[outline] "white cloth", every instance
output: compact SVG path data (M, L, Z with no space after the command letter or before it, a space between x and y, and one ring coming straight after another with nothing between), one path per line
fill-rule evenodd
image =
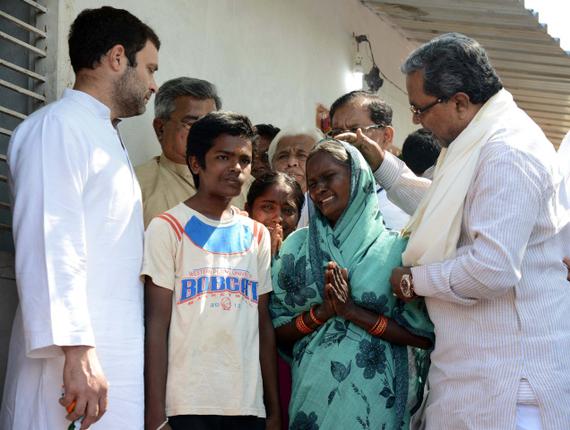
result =
M245 415L265 417L263 398L263 384L259 356L259 327L258 296L272 291L270 266L271 258L269 233L263 225L241 214L235 209L232 217L222 221L212 220L181 203L153 219L147 229L142 274L150 277L156 285L173 291L173 305L168 337L168 372L166 390L166 416L187 415Z
M405 229L404 234L411 233L407 247L402 256L405 267L437 262L454 256L460 233L465 197L472 180L482 147L496 131L503 119L517 109L511 94L503 88L483 105L469 124L459 135L448 148L443 147L437 161L432 184ZM441 219L447 219L446 223L442 225Z
M383 218L384 223L387 228L392 230L399 231L403 229L409 221L410 216L389 200L386 192L383 188L379 188L377 191L378 206Z
M540 414L540 410L537 406L529 405L517 404L516 417L516 430L542 430L542 427Z
M564 179L560 188L560 201L562 209L566 215L566 219L570 220L570 132L568 132L564 138L558 150L558 157L557 157L560 169ZM570 257L570 237L570 221L564 229L560 237L564 251L565 256Z
M303 194L305 197L303 205L301 209L301 211L298 223L296 229L301 229L299 228L307 227L309 224L308 203L308 199L310 199L309 193L307 192Z
M433 177L435 169L435 165L432 166L425 170L421 176L422 177L431 180L433 179Z
M426 409L427 429L513 429L515 425L516 403L539 404L544 429L567 430L570 421L570 320L567 315L570 304L570 285L566 279L567 272L561 260L562 252L558 235L561 227L560 208L557 192L560 181L555 151L538 126L522 110L514 110L511 116L501 119L495 132L483 146L465 198L456 255L444 261L412 268L416 292L424 297L435 328L436 340L428 379L431 388ZM418 205L430 182L414 176L401 160L388 153L375 175L380 185L385 187L392 201L411 210ZM449 218L444 214L440 222L444 226Z
M0 428L18 430L50 430L67 428L66 411L57 403L61 393L63 361L61 345L94 345L110 387L108 412L91 429L143 429L143 342L142 285L139 277L143 250L143 222L140 190L126 152L110 119L110 109L84 92L66 90L62 99L34 113L15 130L8 149L8 159L14 207L13 222L16 253L16 276L20 303L13 329L3 403L0 418Z
M562 141L559 147L558 152L558 158L562 173L566 178L570 178L570 130L565 136Z

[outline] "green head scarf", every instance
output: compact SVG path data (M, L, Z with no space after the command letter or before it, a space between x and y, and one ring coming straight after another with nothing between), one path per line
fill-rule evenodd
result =
M345 149L350 158L350 197L346 208L333 228L309 199L309 227L298 230L287 238L273 263L272 270L273 292L270 304L274 326L278 327L291 321L298 315L323 301L325 268L329 260L348 270L352 298L357 305L390 318L413 333L433 339L433 329L422 300L406 304L393 297L389 280L393 268L401 265L401 256L407 241L397 233L386 230L378 206L374 176L361 154L348 143L334 141ZM409 347L394 345L371 335L361 328L339 317L334 317L314 332L297 341L290 356L293 379L292 395L289 412L291 429L370 428L398 429L407 427L411 413L418 407L423 395L423 387L429 363L429 353Z

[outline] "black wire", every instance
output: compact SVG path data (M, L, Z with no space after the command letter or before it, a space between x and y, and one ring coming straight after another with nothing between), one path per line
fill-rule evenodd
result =
M368 43L371 57L372 59L373 66L377 66L376 65L372 49L370 41L368 39L364 40Z
M375 62L375 61L372 49L371 44L366 35L356 35L354 36L357 43L358 44L362 43L363 42L367 42L369 46L369 49L373 65L373 66L377 66Z

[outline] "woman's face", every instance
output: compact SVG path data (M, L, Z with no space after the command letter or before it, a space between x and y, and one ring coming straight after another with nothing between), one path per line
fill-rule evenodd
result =
M265 192L254 200L251 210L251 217L255 220L269 227L277 224L281 224L283 231L283 240L295 230L298 222L300 208L297 208L294 197L294 193L291 187L284 183L277 183L267 188Z
M330 224L334 226L344 211L348 204L350 197L350 170L348 166L324 151L319 151L307 161L307 181L308 191L311 199L320 212L326 217Z
M312 136L301 134L300 135L288 136L283 137L278 143L277 148L273 156L272 164L275 171L289 174L292 177L298 182L304 192L306 192L306 181L305 177L306 161L309 153L316 143Z

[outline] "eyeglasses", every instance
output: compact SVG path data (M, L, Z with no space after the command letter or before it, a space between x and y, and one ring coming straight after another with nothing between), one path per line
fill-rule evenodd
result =
M438 98L438 99L431 103L423 107L417 107L413 105L410 105L410 110L414 116L420 116L436 105L445 101L443 98Z
M348 132L356 134L357 130L361 129L363 133L366 133L371 130L384 128L388 125L382 123L380 124L375 124L367 126L363 126L353 127L349 129L332 129L328 132L326 134L327 137L331 137L331 138L344 133L348 133Z

